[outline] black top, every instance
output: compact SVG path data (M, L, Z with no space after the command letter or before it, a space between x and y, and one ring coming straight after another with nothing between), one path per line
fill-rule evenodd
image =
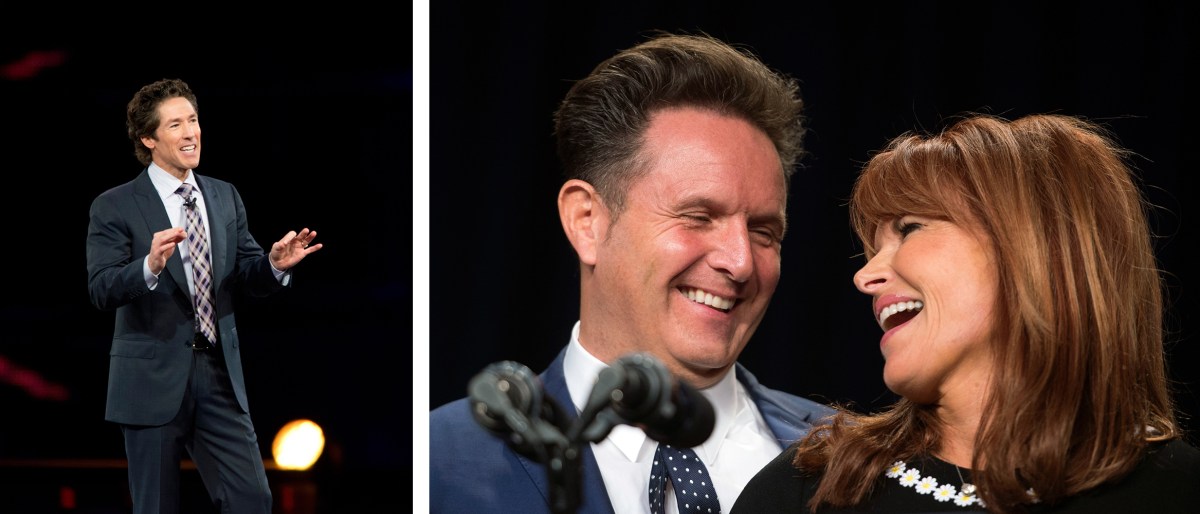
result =
M1141 463L1125 478L1114 484L1102 486L1054 506L1036 505L1029 512L1036 513L1132 513L1147 512L1157 514L1200 512L1200 451L1180 440L1152 445ZM759 472L747 485L729 512L735 514L810 513L806 505L818 482L817 477L803 477L791 463L795 455L794 445L783 452ZM823 508L819 513L958 513L987 511L977 503L966 506L956 505L954 501L937 501L934 493L920 494L915 486L902 486L900 473L890 478L881 473L874 491L865 503L853 508ZM916 476L933 478L940 485L949 485L959 492L963 482L970 483L970 471L932 457L928 457L907 463L910 482Z

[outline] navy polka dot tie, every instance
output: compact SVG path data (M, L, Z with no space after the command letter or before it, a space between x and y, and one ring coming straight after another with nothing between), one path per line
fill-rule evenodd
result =
M670 480L681 513L717 514L721 512L719 502L708 471L694 451L686 448L681 450L665 444L659 444L654 456L649 485L649 501L652 514L665 514L665 503L666 480Z

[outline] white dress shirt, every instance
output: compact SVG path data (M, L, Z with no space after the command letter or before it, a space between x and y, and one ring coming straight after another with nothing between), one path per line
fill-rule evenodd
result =
M731 371L716 384L699 392L714 406L715 422L713 432L703 444L693 449L708 469L722 509L726 512L731 509L742 489L759 470L780 453L782 449L743 386ZM605 440L591 445L614 511L618 514L650 512L648 500L650 467L658 442L648 437L641 429L628 425L617 425ZM572 331L571 340L564 356L564 372L569 393L577 413L584 407L599 373L608 365L588 353L579 340L580 325L577 321ZM667 514L676 514L680 512L669 486L665 496Z
M181 181L152 162L148 167L148 174L155 189L163 203L172 227L186 228L184 216L182 212L184 201L183 197L175 193L184 182L193 185L193 196L196 200L196 208L201 214L201 218L206 234L211 234L204 197L196 181L194 172L189 171L185 180ZM179 254L184 266L184 274L186 278L190 293L195 297L195 289L192 270L192 260L186 239L176 245L176 250ZM149 269L148 261L144 259L143 274L150 290L154 290L158 283L158 276L151 273ZM209 238L211 246L211 236Z

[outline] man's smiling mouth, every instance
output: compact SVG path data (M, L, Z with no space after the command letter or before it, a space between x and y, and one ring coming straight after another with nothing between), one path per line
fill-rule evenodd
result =
M736 303L736 299L728 299L718 296L712 294L696 288L681 288L680 291L689 299L697 303L709 306L724 312L728 312Z

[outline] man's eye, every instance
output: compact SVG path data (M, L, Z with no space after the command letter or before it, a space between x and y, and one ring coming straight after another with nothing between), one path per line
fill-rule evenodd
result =
M781 238L777 236L775 231L767 229L759 229L752 231L758 241L768 245L774 244L780 242Z

